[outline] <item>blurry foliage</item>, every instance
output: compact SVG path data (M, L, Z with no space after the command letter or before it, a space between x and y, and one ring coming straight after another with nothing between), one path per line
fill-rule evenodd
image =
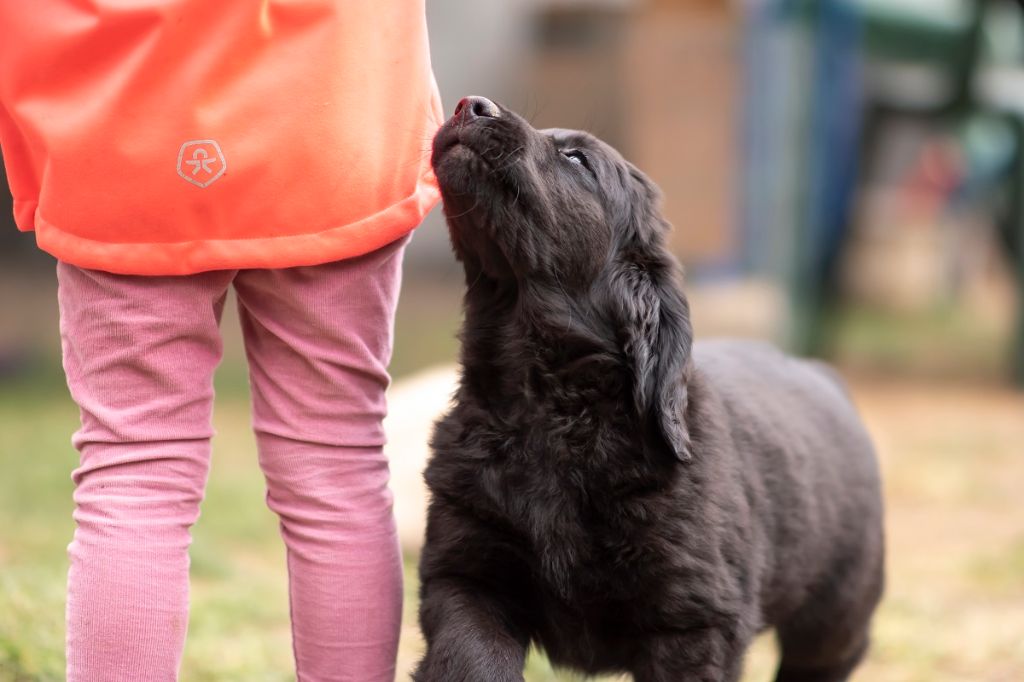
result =
M830 312L833 337L832 357L847 371L905 377L925 377L948 380L1005 380L1011 340L1003 328L973 314L971 310L962 306L939 304L916 311L894 311L852 303Z

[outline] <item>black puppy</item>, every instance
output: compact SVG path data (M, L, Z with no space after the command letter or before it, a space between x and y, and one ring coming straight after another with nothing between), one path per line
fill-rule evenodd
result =
M878 470L869 439L838 379L823 365L790 358L760 343L724 342L693 345L687 304L678 284L678 266L667 251L656 186L614 150L583 132L534 129L517 115L483 98L465 98L434 140L433 165L441 187L454 250L465 267L467 282L461 380L452 410L437 425L426 480L432 494L421 566L421 624L428 648L414 675L418 682L490 682L522 680L525 653L531 642L543 648L555 664L586 673L630 672L638 682L729 681L739 679L746 647L759 631L775 627L783 654L777 681L845 681L868 647L869 622L883 587L882 505Z

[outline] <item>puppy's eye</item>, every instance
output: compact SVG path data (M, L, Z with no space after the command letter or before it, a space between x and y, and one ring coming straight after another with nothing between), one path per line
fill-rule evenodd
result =
M566 150L560 150L560 153L570 162L583 167L593 174L593 170L586 154L582 150L574 149L570 149Z

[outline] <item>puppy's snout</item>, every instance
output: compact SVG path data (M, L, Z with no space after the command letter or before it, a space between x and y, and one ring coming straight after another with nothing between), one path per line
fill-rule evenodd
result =
M500 118L500 110L496 104L490 100L486 98L478 96L469 96L460 100L456 107L454 114L455 117L461 117L465 120L471 120L477 118Z

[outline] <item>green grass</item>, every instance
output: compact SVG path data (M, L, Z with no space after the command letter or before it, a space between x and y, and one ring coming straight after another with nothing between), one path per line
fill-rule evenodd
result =
M1024 477L1024 397L996 387L947 386L924 383L855 383L853 391L877 440L887 483L889 580L886 599L876 620L873 652L856 679L865 682L1006 682L1024 679L1024 508L1019 493ZM181 679L191 681L280 681L293 679L284 554L275 517L267 510L249 422L245 372L229 320L225 320L228 354L219 373L212 471L192 550L192 610ZM70 473L78 458L69 443L78 418L57 367L46 367L20 382L0 385L0 682L45 682L63 679L63 625L66 548L73 532ZM395 374L454 357L458 299L450 296L442 306L427 304L438 292L406 289L397 320ZM915 351L910 336L897 338L884 321L859 318L846 338L847 348L878 358L887 347L895 367ZM407 556L405 616L399 658L399 680L405 680L423 647L416 625L415 556ZM748 658L745 682L769 681L775 656L770 640L762 638ZM579 679L566 673L553 671L541 655L532 655L525 677L530 682ZM992 348L973 347L978 357L993 357ZM940 320L932 333L943 337L946 323ZM972 338L958 337L966 348Z
M191 617L181 679L213 682L293 680L284 554L275 516L264 505L263 481L256 462L246 397L228 390L217 405L215 423L217 430L210 479L201 517L193 531ZM0 539L0 682L39 682L63 679L63 627L66 548L73 532L70 473L77 459L68 439L77 422L76 410L59 385L51 385L46 389L0 385L0 444L5 474L0 480L0 524L5 529ZM406 600L401 662L408 670L423 645L415 628L416 594L415 563L406 564ZM528 678L536 682L557 679L542 656L532 656Z
M937 305L912 312L887 310L851 304L831 314L829 333L834 341L831 351L844 365L875 373L950 379L1005 378L1009 373L1011 330L1005 323L998 324L965 306Z
M218 373L214 447L207 491L191 550L191 608L188 638L181 673L182 680L205 682L277 682L293 679L284 553L275 516L265 507L263 480L256 461L254 441L250 429L244 366L232 350ZM0 595L0 682L47 682L63 680L64 602L67 545L73 533L71 472L78 460L69 440L79 418L58 371L44 371L17 383L0 384L0 452L4 474L0 479ZM406 557L406 598L398 677L403 681L422 650L422 640L416 627L417 591L415 556ZM531 653L525 677L531 682L579 679L572 675L554 672L542 654ZM420 347L420 359L454 344L453 328L436 332L428 347ZM400 344L413 343L414 337L399 326Z
M890 549L888 594L876 621L874 649L857 680L876 682L994 682L1024 679L1024 524L1018 482L1024 479L1024 419L1024 397L998 389L966 389L908 385L854 385L856 395L878 440L887 480ZM215 421L217 429L209 488L192 550L192 611L181 679L205 681L280 681L293 679L283 550L274 516L266 509L249 426L247 397L229 386L219 396ZM0 682L44 682L63 678L63 622L66 546L72 534L70 471L77 460L68 440L78 416L60 384L48 379L41 384L0 386L0 444L4 473L0 480L0 656ZM407 557L405 618L399 662L400 680L406 679L423 646L415 622L415 556ZM761 639L748 659L745 682L770 680L774 656L770 640ZM530 682L579 679L552 670L541 655L533 655L525 678Z
M70 428L78 417L74 406L59 394L60 385L48 380L45 387L24 385L5 387L0 393L0 456L4 473L0 480L0 583L0 681L63 680L63 629L65 549L72 532L70 472L77 458L69 442Z

